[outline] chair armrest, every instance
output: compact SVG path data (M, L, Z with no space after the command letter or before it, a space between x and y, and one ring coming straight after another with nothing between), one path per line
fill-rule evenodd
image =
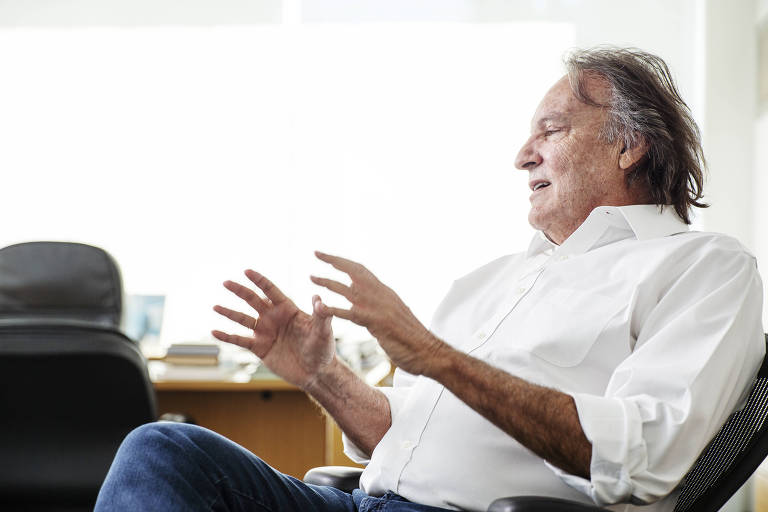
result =
M528 496L522 496L518 497L511 497L501 498L493 501L486 512L590 512L607 511L607 509L568 500L556 498L552 498Z
M359 487L359 480L363 470L359 468L342 466L324 466L311 469L304 476L303 481L310 484L334 487L345 492L351 492Z
M190 416L184 413L176 412L169 412L161 415L158 419L158 421L172 422L181 423L185 423L195 425L197 425L196 421Z
M607 512L605 509L568 500L553 498L525 496L517 497L500 498L492 502L487 512ZM345 492L350 492L359 487L359 480L363 470L359 468L342 466L324 466L311 469L304 475L303 482L310 484L328 486L336 488Z

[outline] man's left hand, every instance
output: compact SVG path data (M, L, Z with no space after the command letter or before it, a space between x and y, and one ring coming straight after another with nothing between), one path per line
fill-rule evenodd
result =
M316 257L348 275L352 284L348 286L333 280L311 276L313 282L345 297L352 304L350 309L330 307L322 303L320 307L336 317L346 319L365 327L377 340L395 365L412 374L417 375L428 373L430 367L441 350L448 346L424 327L394 291L382 283L363 265L341 257L315 252Z

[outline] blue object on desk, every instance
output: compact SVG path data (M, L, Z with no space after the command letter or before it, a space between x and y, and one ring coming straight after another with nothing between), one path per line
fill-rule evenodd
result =
M124 331L128 337L138 342L145 338L153 337L159 339L162 325L165 297L164 295L127 295L125 299L124 316Z

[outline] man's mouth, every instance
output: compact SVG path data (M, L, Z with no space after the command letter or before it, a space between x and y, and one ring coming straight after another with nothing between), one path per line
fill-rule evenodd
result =
M529 183L529 186L533 192L546 187L550 185L551 183L547 181L543 180L536 180Z

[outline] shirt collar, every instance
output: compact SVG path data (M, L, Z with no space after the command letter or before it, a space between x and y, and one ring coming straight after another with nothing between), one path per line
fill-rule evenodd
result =
M526 256L528 258L544 253L550 253L558 247L554 242L550 241L542 231L537 231L534 235L530 243Z
M543 232L538 231L531 242L527 254L528 258L554 249L561 254L579 254L602 245L632 237L638 240L643 240L665 236L688 231L689 227L676 213L673 207L641 204L617 207L603 206L595 208L577 230L559 247L548 239ZM614 234L607 239L604 235L611 229Z
M612 208L620 212L635 235L638 240L643 240L667 236L683 232L689 231L689 226L678 216L673 207L668 205L661 208L655 205L630 205L619 207L600 207L603 208Z

